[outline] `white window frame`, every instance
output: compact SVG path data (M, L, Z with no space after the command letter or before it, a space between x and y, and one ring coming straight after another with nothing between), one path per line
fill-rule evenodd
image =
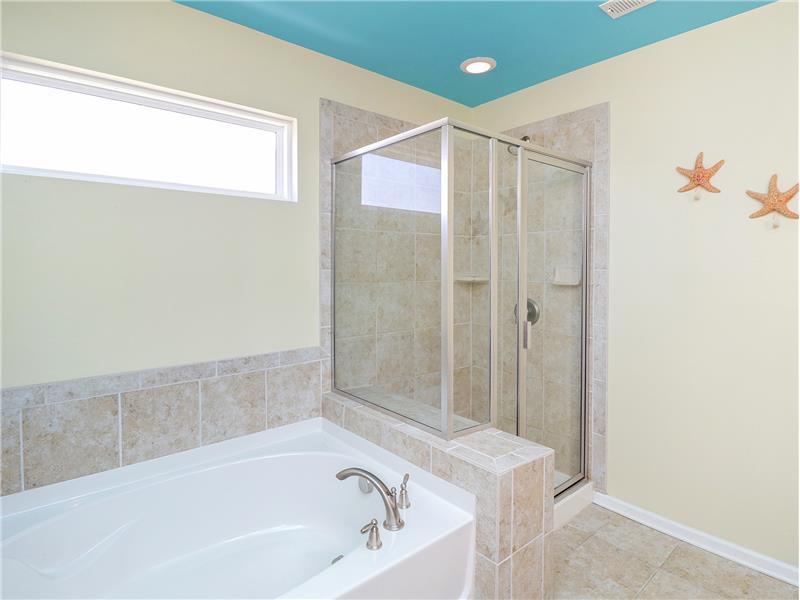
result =
M1 53L0 58L0 78L42 85L63 90L112 99L274 132L276 136L276 194L270 194L248 191L165 182L11 165L0 165L0 172L147 187L296 202L297 178L297 119L249 107L114 76L10 53Z

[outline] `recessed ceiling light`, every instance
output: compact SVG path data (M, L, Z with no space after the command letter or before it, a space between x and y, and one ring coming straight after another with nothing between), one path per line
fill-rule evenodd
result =
M462 62L460 67L463 72L470 74L482 74L493 70L496 66L496 62L493 58L487 57L473 57Z

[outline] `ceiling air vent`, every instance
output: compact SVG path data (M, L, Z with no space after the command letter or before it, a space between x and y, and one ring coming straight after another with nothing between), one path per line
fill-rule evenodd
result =
M609 0L599 5L599 8L614 19L618 18L654 2L656 0Z

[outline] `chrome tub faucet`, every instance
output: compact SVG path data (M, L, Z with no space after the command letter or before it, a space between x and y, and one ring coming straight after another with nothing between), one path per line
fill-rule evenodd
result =
M383 525L387 530L396 531L403 528L404 522L400 515L395 488L389 489L377 476L370 472L360 468L353 467L344 469L336 475L337 479L342 480L346 479L352 476L357 476L366 480L372 484L378 492L385 506L386 516Z

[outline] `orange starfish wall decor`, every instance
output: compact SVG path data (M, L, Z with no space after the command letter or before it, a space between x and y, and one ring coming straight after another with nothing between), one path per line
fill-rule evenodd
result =
M751 219L762 217L772 212L776 212L781 214L788 218L794 219L798 219L798 214L789 209L788 203L798 192L798 184L796 184L790 189L785 192L779 192L777 185L777 174L773 174L769 182L767 194L763 194L751 191L746 191L747 195L763 204L762 208L750 215Z
M725 161L721 160L709 168L704 168L703 163L703 152L700 152L696 159L694 169L688 169L680 167L676 168L679 173L689 178L689 182L678 190L678 192L686 192L699 187L711 192L716 193L721 191L711 184L710 180L719 170L724 165Z

